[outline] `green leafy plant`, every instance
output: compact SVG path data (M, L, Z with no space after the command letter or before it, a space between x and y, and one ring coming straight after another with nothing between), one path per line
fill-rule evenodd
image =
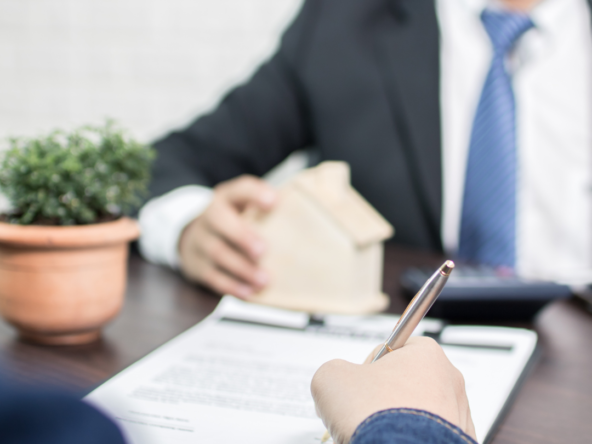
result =
M84 126L71 132L57 131L39 138L11 138L9 149L4 153L0 162L0 189L7 197L13 208L3 219L16 224L64 225L87 224L111 220L129 212L141 204L143 195L147 194L147 187L150 176L150 166L155 154L153 149L130 138L111 120L103 126Z

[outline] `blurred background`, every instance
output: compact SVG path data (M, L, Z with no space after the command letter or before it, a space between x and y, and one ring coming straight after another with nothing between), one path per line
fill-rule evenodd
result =
M116 119L142 141L150 141L172 128L186 123L197 115L213 107L229 87L247 78L258 64L272 53L283 30L297 12L302 0L0 0L0 140L12 135L36 135L58 127L67 128L86 123L100 123L108 116Z
M56 128L68 129L82 124L101 123L107 117L115 118L137 138L145 142L151 141L173 128L184 125L201 113L213 108L230 87L248 78L260 62L270 56L277 46L282 32L298 11L303 0L0 0L0 151L6 147L7 136L35 136ZM298 169L303 162L296 157L292 163ZM6 201L0 195L0 209L6 209Z

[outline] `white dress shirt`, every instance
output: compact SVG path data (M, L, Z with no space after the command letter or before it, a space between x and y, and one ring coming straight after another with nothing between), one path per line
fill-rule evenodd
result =
M529 13L536 26L521 37L508 60L508 66L512 74L517 110L518 192L516 266L518 273L524 276L552 278L571 283L592 281L592 205L590 201L592 186L592 42L591 17L586 0L543 0ZM492 59L492 45L479 17L485 7L501 8L499 0L436 0L440 32L443 193L442 236L446 252L453 255L458 246L466 163L473 121L480 95ZM142 228L141 251L148 260L178 267L177 243L181 232L186 224L202 212L210 202L212 190L199 186L185 186L151 201L140 211L140 223Z
M508 61L508 67L512 74L516 104L518 165L516 270L523 276L554 278L571 282L589 279L592 266L591 184L592 151L592 40L591 17L585 0L543 0L529 13L535 26L520 38ZM492 45L479 17L485 7L498 8L499 2L484 0L437 0L437 10L441 33L441 87L443 162L443 197L442 237L447 252L454 253L458 246L466 164L473 121L482 89L492 59Z

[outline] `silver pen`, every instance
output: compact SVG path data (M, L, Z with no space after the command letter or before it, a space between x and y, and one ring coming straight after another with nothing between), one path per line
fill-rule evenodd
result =
M372 361L373 363L385 355L404 346L410 336L429 310L442 291L455 265L453 261L447 260L426 282L420 289L411 301L399 319L392 332L377 354ZM330 438L330 433L326 430L321 439L321 444L327 442Z
M429 310L443 289L451 272L454 268L454 262L448 260L432 275L420 289L411 301L397 323L392 332L380 350L372 361L373 363L385 355L404 346L410 336Z

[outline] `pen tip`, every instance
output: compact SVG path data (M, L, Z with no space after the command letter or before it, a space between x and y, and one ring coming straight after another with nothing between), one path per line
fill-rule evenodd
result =
M448 260L441 266L440 271L443 276L449 276L454 268L455 266L454 262L450 260Z

